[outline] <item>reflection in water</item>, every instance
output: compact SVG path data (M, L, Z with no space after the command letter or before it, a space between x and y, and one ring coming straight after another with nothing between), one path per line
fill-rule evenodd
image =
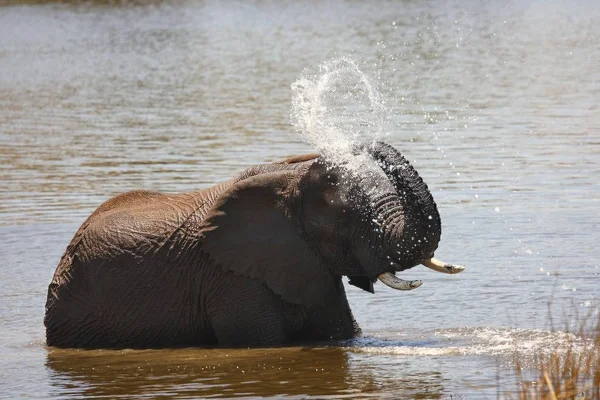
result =
M393 376L382 374L387 368L375 368L371 365L349 364L350 352L341 348L331 347L299 348L234 349L125 350L119 351L102 351L49 349L46 364L51 371L52 395L70 397L85 396L89 397L158 396L173 396L195 398L204 397L269 396L281 395L354 398L376 394L390 394L415 398L440 398L442 393L441 377L439 373L406 374L399 367Z

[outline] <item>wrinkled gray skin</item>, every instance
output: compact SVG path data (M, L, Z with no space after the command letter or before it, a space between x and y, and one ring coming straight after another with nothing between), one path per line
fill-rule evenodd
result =
M293 341L345 339L361 333L348 305L341 276L349 276L351 284L372 292L372 284L380 273L406 270L432 256L439 242L441 226L435 203L425 184L401 154L387 144L378 143L368 150L387 174L379 178L377 196L366 195L360 184L342 179L343 174L316 155L299 156L282 162L251 167L236 178L205 190L175 195L138 191L123 194L106 201L83 223L62 257L49 288L44 321L48 345L62 347L107 348L140 348L215 345L227 346L276 345Z

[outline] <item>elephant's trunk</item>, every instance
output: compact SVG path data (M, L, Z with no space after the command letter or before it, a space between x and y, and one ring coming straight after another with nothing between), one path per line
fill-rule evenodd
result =
M383 246L395 264L395 270L404 270L412 267L432 257L434 252L438 245L441 234L441 220L434 200L426 185L416 171L410 164L396 149L382 142L379 142L369 148L369 152L377 161L394 188L395 195L387 195L377 199L375 203L375 213L382 227L384 241Z

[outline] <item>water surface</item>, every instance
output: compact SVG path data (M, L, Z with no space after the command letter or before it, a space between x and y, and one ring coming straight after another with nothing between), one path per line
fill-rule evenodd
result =
M515 348L529 355L560 346L565 335L550 332L546 316L549 299L557 321L599 310L600 266L594 253L600 240L600 46L600 6L595 2L446 2L422 1L384 2L228 2L190 1L173 4L159 1L144 5L93 3L12 4L0 7L0 387L0 398L152 397L228 397L245 396L334 397L495 398L498 382L513 383L510 355ZM61 255L80 223L104 200L125 190L140 189L180 192L202 188L227 179L248 166L313 150L294 133L289 121L291 88L303 69L338 56L351 56L372 79L386 101L386 140L407 155L431 188L442 216L443 232L438 257L469 266L461 276L446 276L419 267L403 274L404 279L424 279L424 286L410 293L399 293L377 284L375 296L348 286L348 297L365 337L333 346L312 346L277 349L195 349L132 351L77 351L46 348L42 321L47 287Z

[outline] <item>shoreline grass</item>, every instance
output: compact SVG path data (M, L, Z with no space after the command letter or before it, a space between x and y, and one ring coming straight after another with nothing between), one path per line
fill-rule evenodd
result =
M527 367L527 362L520 353L516 352L512 359L517 378L516 389L510 393L505 392L505 398L523 400L537 399L548 400L576 399L581 400L600 399L600 315L596 314L593 318L586 318L578 324L579 328L576 334L570 334L566 329L566 346L557 347L547 352L539 352L534 358L533 365Z

